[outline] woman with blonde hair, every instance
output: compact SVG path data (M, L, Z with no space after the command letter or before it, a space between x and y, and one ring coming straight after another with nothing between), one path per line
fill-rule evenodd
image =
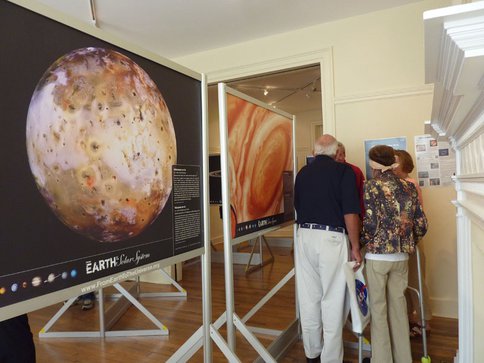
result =
M414 170L414 164L411 156L406 150L395 150L396 160L399 165L394 169L394 173L399 177L414 184L417 190L420 203L423 209L423 203L422 192L416 180L409 177L409 174ZM417 295L411 291L407 291L406 295L407 301L407 308L410 326L410 337L417 338L422 335L422 328L420 320L421 313L419 301ZM428 289L423 275L422 277L423 301L425 321L426 334L429 335L431 330L429 322L431 320L432 314L429 299ZM409 256L408 267L408 285L414 288L418 288L418 270L416 253ZM421 270L423 274L425 271L425 257L422 249L420 249L421 265Z

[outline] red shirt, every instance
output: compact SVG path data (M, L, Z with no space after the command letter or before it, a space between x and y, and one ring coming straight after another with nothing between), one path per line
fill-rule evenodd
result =
M355 165L352 164L345 161L346 164L350 166L353 170L355 174L356 178L356 185L358 192L360 200L360 205L361 211L360 216L362 220L364 218L365 212L363 200L363 187L365 178L360 168Z

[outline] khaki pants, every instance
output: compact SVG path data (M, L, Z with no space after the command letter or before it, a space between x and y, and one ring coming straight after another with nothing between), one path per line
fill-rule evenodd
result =
M366 260L366 267L370 301L371 321L370 325L371 329L372 363L412 363L406 302L404 294L407 288L408 280L408 261L399 261L395 262L374 260Z
M304 348L307 359L320 357L322 363L341 363L343 359L343 343L342 334L344 322L344 304L346 285L346 281L343 269L343 264L348 261L348 237L342 233L313 229L298 228L295 246L295 264L297 293Z

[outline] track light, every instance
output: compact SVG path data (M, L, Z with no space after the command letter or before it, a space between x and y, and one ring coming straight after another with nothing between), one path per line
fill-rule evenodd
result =
M92 24L96 27L98 27L96 14L95 10L95 6L94 1L96 0L90 0L89 2L90 6L91 16L91 20Z

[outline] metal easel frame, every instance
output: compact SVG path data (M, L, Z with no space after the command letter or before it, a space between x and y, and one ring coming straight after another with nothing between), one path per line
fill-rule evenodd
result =
M202 297L203 325L172 355L167 361L167 363L176 363L185 362L203 346L204 358L205 363L212 362L212 339L222 352L229 362L241 362L231 350L223 338L218 331L223 322L219 319L213 324L212 321L211 268L211 254L210 225L209 218L210 214L209 193L209 170L208 147L207 87L206 76L202 73L202 115L203 123L202 127L203 161L203 223L204 227L203 237L205 249L201 257L202 273Z
M168 292L141 292L140 279L139 275L136 278L136 282L138 287L137 290L137 295L141 298L187 298L187 291L174 279L163 269L156 270L161 273L165 279L167 279L169 283L175 287L178 291ZM122 296L122 295L118 293L109 295L110 298L118 298Z
M231 230L229 179L228 146L227 103L226 104L227 93L229 93L265 108L272 109L270 106L237 91L229 88L224 83L219 83L218 88L220 125L221 159L222 193L222 200L224 244L224 255L226 307L227 342L231 351L236 355L236 344L235 329L236 327L249 343L259 354L262 359L267 362L275 362L274 356L279 354L273 350L269 354L269 350L264 347L245 324L248 319L242 319L235 313L234 296L233 259L232 247L243 240L258 237L270 230L274 230L278 228L269 229L252 233L240 238L232 239ZM280 111L276 111L280 114L292 120L293 142L292 146L293 150L293 171L295 168L295 145L294 141L295 129L295 117ZM254 308L254 313L274 295L275 293L266 295ZM276 343L282 338L286 338L286 334L282 333L272 346L281 347ZM290 325L297 326L297 320ZM290 328L284 332L292 331ZM288 282L284 281L281 286ZM297 336L297 330L295 336Z
M141 304L133 294L137 295L138 288L137 284L133 284L128 290L118 283L114 283L113 287L118 290L121 296L109 309L105 310L104 305L105 298L103 288L98 289L99 293L98 299L99 303L99 331L80 331L50 332L49 330L74 302L78 297L70 298L39 332L39 338L88 338L95 337L99 338L110 337L144 336L165 335L169 334L168 328L163 324ZM128 330L110 331L111 327L116 323L130 306L132 304L159 329Z
M274 262L274 255L265 237L263 235L256 238L251 251L250 256L245 269L246 273L250 273L262 268L266 265ZM251 264L255 249L258 244L259 246L259 251L260 261L255 263L254 265ZM262 259L263 253L263 241L266 246L267 250L269 251L270 257L264 260Z
M280 331L247 326L246 322L294 276L294 268L287 275L242 318L238 317L234 311L234 305L232 248L236 243L231 242L230 229L230 218L224 218L229 224L227 229L224 221L224 245L226 292L226 300L227 310L212 325L211 296L211 253L209 225L208 218L209 214L208 191L208 152L204 148L204 179L205 183L204 188L204 225L205 251L202 257L202 279L204 323L166 362L171 363L186 362L204 345L204 362L211 361L212 353L211 340L215 342L229 362L241 362L235 352L235 326L239 330L264 361L269 362L275 362L274 357L278 358L299 338L299 321L296 314L296 318L284 331ZM253 333L261 333L279 336L266 349ZM218 330L227 322L227 330L228 344ZM221 104L221 97L225 96L225 89L221 90L225 85L219 84L219 104ZM222 140L222 150L226 150L226 137ZM261 234L247 235L248 239L257 237ZM225 201L229 191L225 187ZM295 164L295 149L293 144L294 166ZM227 163L226 156L220 161ZM293 135L295 118L291 116L293 120ZM222 102L225 108L225 98L223 98ZM265 230L267 232L277 228ZM224 128L226 134L226 126Z
M238 264L245 264L245 272L250 273L260 269L269 264L274 262L275 258L271 248L264 236L259 236L248 241L252 244L251 252L243 252L233 251L233 263ZM216 251L212 253L212 262L224 262L224 256L223 251ZM265 244L270 256L264 260L263 256L263 244ZM258 246L260 251L256 252ZM235 245L231 247L235 250Z

